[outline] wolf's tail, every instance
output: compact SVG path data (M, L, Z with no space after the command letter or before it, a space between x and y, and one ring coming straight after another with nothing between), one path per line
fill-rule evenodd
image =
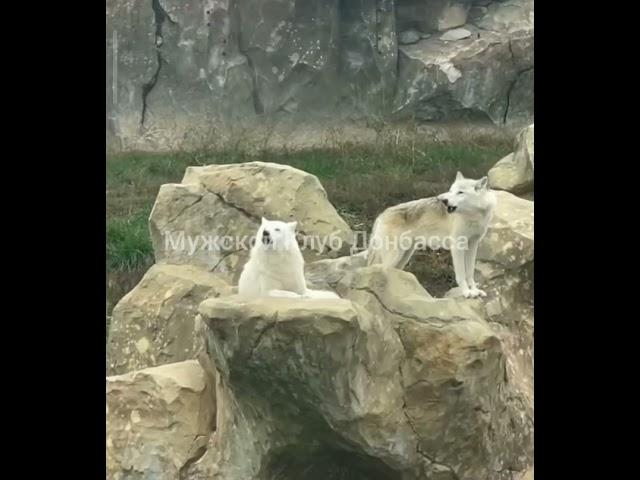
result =
M302 295L294 292L283 290L274 289L268 292L268 296L272 297L287 298L296 298L319 299L341 299L338 295L333 292L329 291L307 289Z
M336 293L330 291L316 290L307 289L305 296L308 298L321 299L341 299Z

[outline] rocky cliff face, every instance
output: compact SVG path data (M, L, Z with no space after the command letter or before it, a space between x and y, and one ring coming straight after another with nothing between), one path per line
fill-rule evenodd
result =
M336 119L381 116L387 118L414 118L427 121L467 117L502 124L530 123L533 111L533 0L484 1L467 0L107 0L107 134L110 146L121 148L161 148L174 147L214 135L221 124L270 119L296 122L300 120L336 123Z

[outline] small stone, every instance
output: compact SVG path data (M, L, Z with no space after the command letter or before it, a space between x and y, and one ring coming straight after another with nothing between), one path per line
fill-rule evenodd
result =
M402 45L408 45L417 43L422 37L421 33L415 29L411 29L401 32L398 36L398 43Z
M471 33L469 30L462 28L457 28L449 30L442 35L441 35L440 39L444 41L456 41L467 38L471 37Z

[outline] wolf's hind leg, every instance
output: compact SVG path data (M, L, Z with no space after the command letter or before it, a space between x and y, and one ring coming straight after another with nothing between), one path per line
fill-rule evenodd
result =
M465 249L460 249L453 246L451 250L452 257L455 276L457 285L459 286L461 290L463 295L467 298L471 297L472 293L467 282L465 259L467 250Z
M398 263L398 265L396 268L403 270L404 270L406 266L409 262L414 254L416 249L415 246L413 246L407 250L404 250L404 252Z
M403 264L404 259L408 252L398 247L393 247L386 250L381 250L381 252L385 252L381 255L382 257L382 262L383 266L393 268L402 269L407 263Z
M479 245L479 240L475 240L470 242L468 248L465 253L465 270L467 282L471 291L474 296L478 296L485 297L487 293L482 290L478 289L477 285L474 278L476 261L477 256L477 252Z

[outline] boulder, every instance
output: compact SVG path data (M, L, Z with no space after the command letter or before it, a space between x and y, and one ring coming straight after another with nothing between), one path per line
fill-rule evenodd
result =
M486 5L487 11L477 23L478 26L485 30L509 32L528 31L533 28L534 14L534 4L533 0L505 0Z
M499 161L488 173L489 183L491 188L501 190L505 190L515 194L524 194L532 192L534 181L534 125L532 124L519 132L516 139L514 152Z
M512 471L523 471L532 464L532 404L526 390L526 379L511 375L508 364L518 365L518 351L507 348L491 325L484 321L481 299L433 299L409 272L374 266L348 270L336 287L341 300L267 299L246 300L233 296L207 300L198 308L207 328L207 352L219 369L216 449L188 468L187 477L213 471L226 480L267 478L296 479L300 478L323 479L339 474L351 479L384 479L425 480L434 478L510 480Z
M208 272L189 265L154 265L145 275L138 285L117 303L113 311L107 347L108 373L113 375L163 364L193 359L202 351L202 341L195 330L194 325L198 305L206 299L232 293L229 285L221 279Z
M310 288L321 289L333 289L345 274L349 271L366 266L366 251L362 251L357 254L341 257L334 259L325 259L305 264L305 277Z
M533 0L513 0L508 2L492 4L485 15L465 25L463 29L455 29L411 45L400 45L398 86L394 104L394 113L400 117L413 115L420 120L432 121L456 118L463 118L479 120L488 119L497 124L517 125L524 122L530 123L533 112Z
M476 278L481 288L487 292L488 296L484 302L484 315L502 342L504 348L508 353L506 366L509 377L520 377L519 389L531 402L533 398L533 345L534 323L533 298L534 270L534 222L533 217L534 203L506 192L496 192L498 199L494 220L478 251Z
M422 33L415 29L410 29L400 33L398 36L398 43L401 45L406 45L416 43L424 37Z
M262 217L273 220L298 221L298 229L303 255L310 261L348 253L354 241L354 234L329 201L325 190L315 176L289 166L262 162L247 163L188 168L181 184L162 185L150 217L150 231L156 261L161 263L193 265L215 273L232 284L236 285Z
M516 269L534 260L534 203L516 196L507 192L496 191L497 203L493 218L487 233L480 245L478 251L477 259L495 264L501 268L508 270Z
M467 17L472 1L470 0L415 0L396 2L397 21L400 28L404 28L408 26L413 26L427 32L443 31L464 25L467 21Z
M191 464L202 456L209 446L210 436L215 424L215 398L214 386L209 383L208 377L196 361L184 361L131 372L123 375L107 377L107 478L112 480L137 479L174 480L181 478Z
M455 41L465 39L471 37L471 32L464 28L458 28L452 29L447 31L440 36L440 40L445 41Z

